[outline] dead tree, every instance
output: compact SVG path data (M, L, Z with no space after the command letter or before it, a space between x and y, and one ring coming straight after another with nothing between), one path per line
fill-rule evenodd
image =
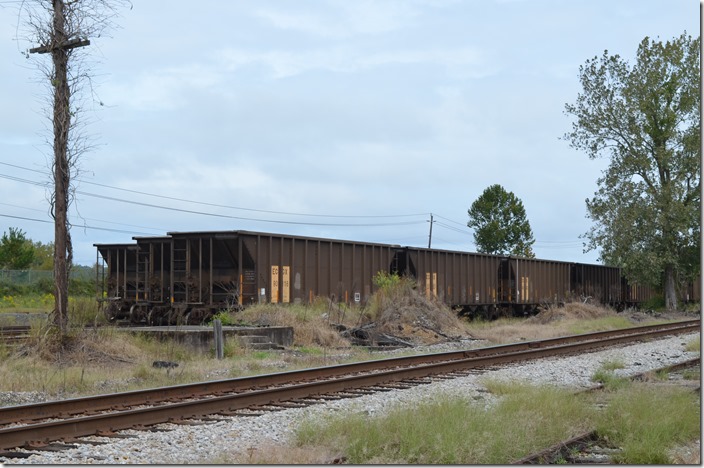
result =
M84 109L80 97L84 87L92 88L89 71L80 53L81 48L90 44L89 37L98 37L110 27L117 13L117 7L125 2L121 0L38 0L34 2L23 2L19 14L27 28L29 41L40 46L29 49L29 54L50 54L52 63L37 61L40 70L48 80L52 106L50 111L53 135L51 146L53 151L51 177L54 188L49 196L51 216L54 220L54 290L55 302L52 321L64 334L68 324L68 306L69 276L72 263L72 245L70 233L71 225L68 212L73 199L73 179L78 169L78 159L89 147L87 138L79 132L79 117Z

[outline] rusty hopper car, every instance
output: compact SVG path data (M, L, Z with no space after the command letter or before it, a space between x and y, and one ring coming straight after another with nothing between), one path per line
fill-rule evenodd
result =
M128 319L135 323L201 323L219 311L259 303L312 303L316 297L324 297L339 303L364 305L375 290L373 278L380 272L401 274L415 279L418 290L451 306L462 314L477 317L494 318L504 314L527 315L536 312L541 305L562 303L574 299L607 304L617 308L636 307L653 298L656 292L651 288L627 282L617 267L466 252L245 231L206 231L202 232L171 232L165 236L135 237L136 244L97 244L98 260L103 259L105 277L99 299L108 305L104 309L110 320ZM699 280L685 291L690 300L699 301L701 288Z
M574 294L574 299L587 300L598 303L611 305L618 308L622 307L624 300L622 289L622 281L620 268L601 265L574 263L571 268L571 288Z
M502 283L502 301L505 307L513 310L514 315L525 315L537 312L540 305L553 304L563 304L573 293L570 277L571 264L566 262L528 258L518 257L510 257L505 259L499 275Z
M563 262L434 249L405 247L399 257L400 272L417 280L419 289L425 292L427 297L435 297L456 309L462 314L474 317L494 318L503 314L523 315L535 312L538 306L545 303L563 302L570 292L570 263Z
M618 309L622 310L625 308L639 308L646 302L652 299L658 295L652 286L639 284L634 282L629 282L624 276L621 280L622 301Z
M416 279L419 291L423 291L427 298L435 297L459 310L462 314L473 315L490 316L495 313L500 302L500 284L497 274L503 257L493 255L454 251L409 247L405 247L397 252L395 263L398 273Z
M97 244L97 254L104 260L103 277L101 283L103 292L99 296L99 301L105 305L104 310L110 320L123 319L129 318L129 314L132 307L138 300L137 267L137 246L133 244Z
M218 311L230 307L239 307L261 302L284 303L309 303L319 296L328 297L337 302L364 304L374 291L373 277L378 273L394 271L394 255L400 246L393 245L315 238L244 231L211 231L207 232L170 232L167 237L151 238L136 238L141 262L132 269L139 280L135 280L135 300L120 307L133 310L128 316L133 322L162 323L201 323ZM98 250L108 264L107 272L113 272L109 264L115 260L104 255L99 245Z

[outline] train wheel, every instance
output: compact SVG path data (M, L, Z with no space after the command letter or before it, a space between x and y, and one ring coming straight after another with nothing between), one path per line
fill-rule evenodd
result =
M129 314L130 322L136 325L141 324L147 321L148 313L146 309L142 306L135 304L131 306Z
M109 322L114 322L116 319L116 313L118 309L114 302L110 302L104 309L104 313L106 318Z

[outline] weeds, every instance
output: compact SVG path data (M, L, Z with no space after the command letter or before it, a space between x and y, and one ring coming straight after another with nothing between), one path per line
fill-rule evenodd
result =
M382 417L372 418L363 413L328 418L323 423L308 421L301 426L296 435L297 446L322 445L324 450L341 450L350 464L380 464L393 463L416 464L505 464L543 446L549 445L584 430L590 419L587 405L564 390L546 387L534 388L514 384L502 386L503 398L494 406L488 409L462 398L439 397L411 409L394 408Z
M618 369L622 369L626 367L624 362L620 359L614 359L610 360L606 360L604 363L603 361L601 368L604 370L609 371L613 371Z
M602 367L602 368L597 370L592 377L592 381L602 384L606 390L614 391L620 389L628 387L631 383L631 382L628 378L616 376L613 370L609 370Z
M685 351L690 352L699 352L700 354L701 342L701 338L695 338L697 339L693 339L686 343L685 347Z
M700 437L700 402L698 396L692 392L681 388L650 388L645 385L634 385L630 388L620 390L611 396L609 403L598 426L598 433L623 449L623 453L617 457L616 463L639 464L667 464L671 462L667 454L668 447Z
M699 369L687 369L683 371L682 376L684 380L692 380L696 381L701 380L701 373Z

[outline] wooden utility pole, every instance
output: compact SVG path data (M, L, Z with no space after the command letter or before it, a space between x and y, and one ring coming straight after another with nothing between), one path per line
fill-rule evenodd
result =
M71 127L71 110L70 106L71 88L68 79L69 49L89 45L88 39L68 38L66 32L66 18L64 12L64 0L52 0L53 16L52 26L48 44L32 49L29 53L51 53L53 68L51 79L53 94L53 145L54 155L53 170L54 188L52 212L54 219L55 236L54 245L54 294L55 298L54 323L63 332L67 329L68 319L68 305L69 273L72 261L72 249L68 221L68 210L71 179L71 169L68 152L69 134Z
M432 236L433 218L433 216L431 212L430 215L430 224L429 237L428 248L431 248Z

